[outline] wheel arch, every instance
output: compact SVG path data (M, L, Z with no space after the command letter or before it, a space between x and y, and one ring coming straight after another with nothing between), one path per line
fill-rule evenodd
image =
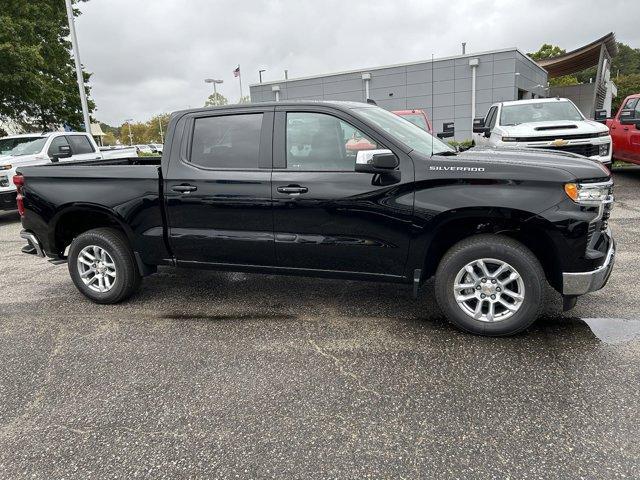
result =
M561 286L561 270L557 262L558 254L553 238L553 227L552 223L532 213L521 210L501 207L497 208L487 208L472 207L445 212L437 216L431 221L428 229L429 233L423 240L422 273L422 279L427 279L434 275L440 261L446 252L454 245L465 238L479 234L489 234L504 235L520 242L532 251L541 264L548 282L556 289Z
M133 233L131 229L127 224L117 213L112 210L100 205L83 203L70 205L59 210L52 220L53 229L51 227L49 241L53 248L59 255L63 254L66 248L78 235L89 230L102 227L113 228L122 232L133 247Z

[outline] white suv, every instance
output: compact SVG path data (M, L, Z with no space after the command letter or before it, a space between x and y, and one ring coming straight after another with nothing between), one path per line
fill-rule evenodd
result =
M493 104L484 119L474 119L473 138L476 146L482 146L506 148L541 148L578 154L597 160L606 165L610 165L612 156L611 139L608 128L601 123L586 119L574 103L567 99L559 98L550 98L504 102Z

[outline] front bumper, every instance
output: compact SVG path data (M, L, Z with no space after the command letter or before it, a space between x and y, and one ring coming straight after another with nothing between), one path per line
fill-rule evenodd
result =
M611 237L609 249L603 264L595 270L586 272L566 272L562 274L563 280L563 287L562 294L565 296L577 296L601 289L605 286L613 269L615 257L615 241Z
M16 195L16 190L10 191L0 192L0 211L5 210L17 210Z

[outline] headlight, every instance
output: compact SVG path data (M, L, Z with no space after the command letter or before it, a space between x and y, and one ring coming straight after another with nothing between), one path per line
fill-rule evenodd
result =
M608 199L611 185L610 183L600 183L596 184L580 183L568 183L564 185L564 189L567 195L576 203L587 205L594 205L599 204Z
M5 165L0 165L0 170L9 170L13 167L12 166L11 164L7 164Z
M517 140L517 138L515 137L507 137L503 136L502 139L503 142L516 142Z
M599 147L599 156L607 156L609 152L609 143L604 143L606 144L601 144Z

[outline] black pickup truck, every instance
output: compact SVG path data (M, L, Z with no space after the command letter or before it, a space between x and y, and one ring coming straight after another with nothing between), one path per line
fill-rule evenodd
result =
M114 303L128 298L158 265L413 283L415 292L425 279L435 276L435 293L441 309L450 320L467 331L488 335L507 335L526 329L540 313L546 281L564 296L566 309L573 307L576 297L603 287L612 271L615 247L607 222L613 198L610 171L599 163L576 155L536 150L471 150L460 154L425 131L383 109L367 104L332 102L282 102L180 111L172 115L162 158L141 158L20 168L15 180L27 252L49 257L55 262L67 262L72 280L82 293L97 303Z

